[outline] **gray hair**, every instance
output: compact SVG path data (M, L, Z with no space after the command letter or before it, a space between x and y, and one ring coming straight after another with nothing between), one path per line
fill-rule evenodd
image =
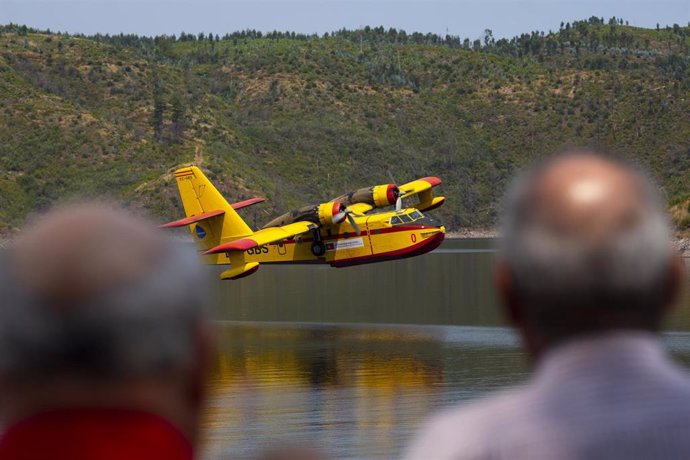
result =
M534 208L539 206L533 200L533 185L555 161L575 154L566 154L554 157L524 173L515 181L506 198L500 256L512 272L515 288L530 316L529 320L539 327L547 340L555 340L569 335L614 327L639 327L652 330L657 329L661 314L660 304L665 301L664 290L667 286L671 251L669 242L670 230L657 187L641 172L618 159L599 157L628 173L638 187L639 197L637 204L640 218L619 227L607 234L604 240L595 243L578 235L561 233L545 224Z
M55 305L55 301L29 288L17 279L9 262L9 248L0 256L0 360L0 375L7 379L19 381L28 381L60 375L94 378L103 378L159 375L188 368L193 362L198 329L205 316L200 269L193 250L167 241L161 244L164 250L159 260L138 278L123 285L118 285L97 291L86 299L78 301L79 305Z

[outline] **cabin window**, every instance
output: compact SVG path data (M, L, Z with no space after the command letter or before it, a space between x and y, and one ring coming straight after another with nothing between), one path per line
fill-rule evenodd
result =
M390 223L392 225L400 225L403 223L399 217L397 216L395 216L391 218Z
M418 211L415 211L411 213L409 215L412 220L418 220L423 218L424 217L422 213Z
M399 216L399 217L403 223L410 223L414 220L407 215L406 214Z

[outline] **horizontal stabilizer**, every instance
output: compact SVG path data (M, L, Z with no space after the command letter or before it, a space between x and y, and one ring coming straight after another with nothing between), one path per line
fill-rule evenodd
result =
M203 253L206 255L234 251L244 251L259 246L256 242L251 239L247 238L243 238L232 242L222 244L212 248Z
M160 228L167 228L182 227L197 222L207 219L225 214L225 210L217 210L199 214L161 225Z
M257 203L264 202L266 198L252 198L247 200L231 204L231 207L236 210L238 210L252 205Z

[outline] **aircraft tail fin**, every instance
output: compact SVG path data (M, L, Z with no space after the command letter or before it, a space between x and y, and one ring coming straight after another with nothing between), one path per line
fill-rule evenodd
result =
M177 226L188 225L199 250L207 250L218 245L223 242L253 234L252 230L237 213L234 208L221 194L198 167L192 166L176 170L175 175L186 218L165 225L170 226Z

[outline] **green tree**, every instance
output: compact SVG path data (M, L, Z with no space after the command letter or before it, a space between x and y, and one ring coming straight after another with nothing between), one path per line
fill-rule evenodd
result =
M161 94L157 93L154 97L154 108L152 113L151 122L154 132L154 137L159 143L162 139L162 132L163 128L164 116L165 105Z
M172 127L172 142L178 144L183 142L184 132L186 126L185 113L186 111L183 103L180 97L176 96L172 102L172 111L171 115Z

